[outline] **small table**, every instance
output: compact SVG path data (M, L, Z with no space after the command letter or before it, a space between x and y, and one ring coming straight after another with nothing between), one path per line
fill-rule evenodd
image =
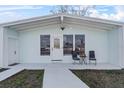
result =
M87 64L86 60L86 56L80 56L80 63L82 64L84 64L82 63Z

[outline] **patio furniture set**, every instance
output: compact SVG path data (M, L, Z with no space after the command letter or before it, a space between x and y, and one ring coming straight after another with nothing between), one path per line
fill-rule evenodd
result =
M84 51L80 50L79 53L76 51L72 51L72 59L74 60L73 64L76 64L78 62L80 64L88 64L87 58L89 58L89 63L90 65L93 60L94 62L95 66L97 62L95 61L97 61L95 55L95 51L91 50L93 51L89 51L89 57L87 57Z

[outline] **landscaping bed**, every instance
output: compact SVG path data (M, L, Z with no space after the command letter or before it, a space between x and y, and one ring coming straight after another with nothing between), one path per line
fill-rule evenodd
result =
M93 88L124 88L124 70L70 70L85 83L90 87Z
M12 76L7 79L0 82L0 88L41 88L42 86L43 81L43 77L44 71L42 70L24 70Z

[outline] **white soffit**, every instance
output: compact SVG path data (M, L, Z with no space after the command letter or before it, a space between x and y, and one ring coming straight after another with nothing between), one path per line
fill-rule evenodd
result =
M23 29L27 29L31 27L35 27L48 25L57 24L64 23L64 22L68 24L82 25L86 26L90 25L88 26L104 29L112 29L123 26L124 24L124 23L120 22L113 21L100 19L87 17L82 16L84 17L70 15L64 14L60 14L56 15L53 15L38 17L28 19L16 21L15 22L11 22L3 24L0 25L4 27L8 27L10 28L19 30Z

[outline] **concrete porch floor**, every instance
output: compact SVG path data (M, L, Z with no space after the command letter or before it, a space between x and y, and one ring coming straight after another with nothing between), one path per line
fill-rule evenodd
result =
M43 87L46 88L73 88L71 87L76 88L88 88L88 86L72 73L69 69L99 69L101 70L112 69L110 70L115 69L122 69L118 66L117 66L110 64L96 64L98 65L90 64L86 64L88 65L82 64L84 65L78 64L70 64L64 63L66 64L62 63L58 63L40 64L31 63L33 64L20 63L22 64L20 64L13 66L8 66L8 68L12 68L8 70L0 73L0 81L1 81L21 71L25 69L30 69L28 70L32 69L36 70L37 69L43 69L45 70L44 74Z
M86 64L88 65L84 64L81 64L83 65L79 64L65 63L23 63L19 64L19 65L26 69L40 69L55 68L60 68L75 69L99 69L103 70L101 69L105 70L109 69L107 70L112 69L121 69L121 67L111 64L105 63L101 63L96 65L92 64ZM10 66L9 66L10 68L12 67Z

